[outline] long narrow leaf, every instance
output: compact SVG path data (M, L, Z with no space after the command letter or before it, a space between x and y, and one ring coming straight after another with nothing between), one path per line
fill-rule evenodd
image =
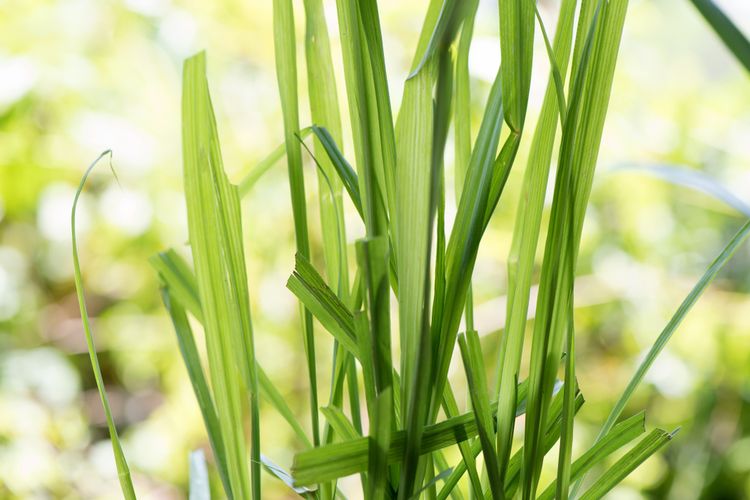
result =
M619 460L609 469L581 496L581 500L594 500L602 498L615 486L618 484L637 467L670 441L674 436L677 431L670 433L660 429L655 429L644 438L631 450Z
M179 301L173 297L171 288L165 287L162 291L162 300L171 318L177 338L180 351L199 407L221 479L228 497L233 497L227 469L227 463L221 431L215 407L200 359L194 337L185 312Z
M71 212L71 234L74 271L74 278L77 297L89 355L96 384L105 414L119 479L122 492L124 497L129 500L136 498L127 461L124 455L106 392L88 314L84 295L82 274L78 252L76 229L76 211L78 200L87 180L88 176L99 161L106 155L111 155L111 151L107 150L100 155L86 170L76 191Z
M713 0L690 0L700 13L730 51L744 67L748 71L750 71L750 43L740 30L722 10L717 6Z
M258 390L243 245L238 190L228 180L223 168L218 136L205 73L205 53L200 53L185 62L183 78L183 156L189 232L205 328L212 388L227 459L228 473L233 495L238 498L260 498L260 446ZM245 439L242 427L236 424L244 418L242 401L248 390L250 399L252 483L248 477Z
M296 43L293 8L291 0L273 0L273 11L274 42L277 78L282 108L287 159L297 252L308 259L310 254L304 179L302 164L301 149L297 135L300 128L297 90ZM315 362L315 347L312 316L303 306L302 317L303 340L306 355L310 388L310 410L314 444L319 442L318 392Z
M719 272L744 242L750 234L750 221L747 221L739 230L709 266L703 275L683 301L673 316L654 342L611 411L600 432L600 437L608 433L621 414L629 400L642 381L649 369L677 329L685 317L715 278Z

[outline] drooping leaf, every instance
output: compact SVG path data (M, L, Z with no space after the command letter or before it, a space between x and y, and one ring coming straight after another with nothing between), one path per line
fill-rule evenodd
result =
M79 198L89 175L98 162L107 155L111 155L111 151L107 150L100 155L85 171L74 197L71 213L71 233L75 288L81 316L89 356L97 388L104 411L113 451L121 489L124 497L128 500L135 500L135 493L128 464L123 451L106 392L87 310L83 286L83 275L81 269L78 251L76 228L76 209Z

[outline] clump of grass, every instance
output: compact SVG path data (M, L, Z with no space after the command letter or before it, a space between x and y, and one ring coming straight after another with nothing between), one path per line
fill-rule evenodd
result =
M675 435L657 428L645 435L645 415L619 418L652 363L695 302L750 233L750 223L744 225L707 270L654 343L587 451L573 459L574 417L584 401L575 377L574 279L584 217L594 175L628 0L562 0L554 40L549 40L533 0L499 2L501 60L474 142L470 128L468 54L479 1L431 0L395 120L393 116L376 0L336 0L347 100L352 126L353 164L344 152L339 99L322 0L305 0L306 30L305 46L312 126L300 129L294 13L291 0L274 0L276 65L283 116L283 143L237 186L227 181L201 53L185 61L183 77L183 159L192 266L171 249L151 259L163 282L162 294L203 416L216 467L228 498L261 498L262 467L302 496L326 499L338 496L337 479L359 473L365 498L464 498L458 484L465 473L473 498L600 498ZM286 158L297 249L296 266L286 286L300 300L300 332L308 367L311 435L307 434L255 357L241 226L240 197L248 194L257 179L282 157ZM500 335L494 380L489 380L473 317L471 279L479 245L513 168L522 168L516 158L521 140L531 141L508 263L508 297L505 329ZM305 450L296 455L290 474L261 454L259 398L265 397L288 423ZM542 214L558 127L560 142L532 336L528 377L520 372L532 277L542 226ZM317 167L324 271L312 266L301 146L312 154ZM526 127L536 23L544 39L551 70L536 129ZM452 228L445 225L444 156L450 125L454 126L457 213ZM327 402L320 402L315 338L331 335L334 363ZM467 376L470 410L460 410L447 374L457 346ZM347 246L343 197L349 196L364 224L367 236ZM86 314L74 237L76 281L90 351L102 400L108 409ZM135 496L110 411L106 411L125 496ZM206 332L208 377L200 360L187 314L201 323ZM540 490L541 464L559 441L555 482ZM206 494L205 463L197 454L192 461L196 498ZM523 446L514 452L515 422L524 413ZM462 455L458 463L449 464L443 450L455 445ZM729 21L696 1L717 27ZM395 363L390 331L397 323L399 363ZM625 446L630 450L602 471L606 459ZM600 472L592 482L583 481L589 471ZM396 300L397 319L391 317L391 300ZM349 268L349 252L354 252L356 267ZM324 332L314 333L314 317ZM731 32L733 46L744 47ZM312 149L302 142L312 134ZM464 315L466 331L458 333Z

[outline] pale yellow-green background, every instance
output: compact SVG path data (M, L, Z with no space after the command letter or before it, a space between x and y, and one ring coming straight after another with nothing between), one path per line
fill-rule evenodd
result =
M188 451L206 445L200 418L147 257L171 245L184 250L187 233L180 175L180 71L182 59L200 49L208 50L210 83L228 172L236 180L282 140L282 125L274 71L271 0L172 1L168 0L0 0L0 498L119 498L110 446L85 347L72 282L69 215L74 190L86 166L103 150L112 148L120 187L103 166L92 178L79 212L81 256L100 358L138 493L144 498L182 498L186 493ZM744 220L742 215L709 197L635 172L613 172L621 164L674 164L706 173L750 204L750 78L724 49L687 0L632 0L583 239L577 291L578 377L587 401L578 421L579 448L590 440L640 358L707 264ZM611 498L747 498L750 488L750 250L743 248L686 320L626 412L648 407L648 426L684 427L663 455L653 459L612 493ZM243 204L252 306L261 362L305 424L308 418L305 369L296 303L284 286L293 264L293 232L284 164L280 162L256 187ZM478 326L484 335L498 329L504 315L505 267L527 140L481 249L475 272ZM425 0L380 1L392 97L397 104L424 11ZM496 2L482 1L472 53L474 132L499 58ZM263 452L286 468L299 445L272 408L263 408ZM547 76L547 60L538 36L529 119L535 120ZM321 258L315 174L307 162L309 205L314 256ZM744 0L718 1L747 33L750 29L750 5ZM343 91L333 2L327 1L339 89ZM329 339L319 330L320 379L328 380ZM540 0L542 14L551 32L559 2ZM290 496L282 484L268 477L264 478L267 498ZM303 52L299 45L300 89L306 89ZM302 2L295 2L300 43L303 30ZM351 216L350 243L362 231ZM496 334L485 337L488 354L496 345ZM452 370L452 379L463 388L462 370ZM447 172L452 177L452 148L448 148ZM310 123L305 99L301 124ZM449 220L456 207L449 201Z

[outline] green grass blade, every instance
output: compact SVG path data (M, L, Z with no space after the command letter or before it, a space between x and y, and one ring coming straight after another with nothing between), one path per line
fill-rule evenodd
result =
M231 485L229 481L226 456L218 418L207 380L205 376L193 335L185 310L174 296L171 288L167 286L161 290L162 300L171 318L177 338L180 351L200 410L222 483L228 497L232 498Z
M258 363L257 368L259 386L262 393L290 426L299 440L307 447L312 447L312 444L284 398L260 365Z
M469 52L473 35L475 17L478 6L478 0L470 0L466 6L467 14L464 19L456 53L455 74L455 103L454 110L455 156L455 183L456 201L459 201L471 156L471 104L469 66Z
M533 138L523 182L522 193L518 207L510 253L508 259L508 294L505 329L498 359L498 424L497 443L501 464L501 471L505 470L510 456L514 426L515 401L511 390L519 376L520 365L535 258L540 232L542 216L557 125L558 96L553 78L550 78ZM561 5L555 37L554 48L559 72L564 75L567 70L571 47L576 0L564 0Z
M547 425L546 441L549 450L557 440L559 435L562 404L561 394L557 391ZM506 498L512 498L517 484L521 466L522 448L513 457L509 463L505 492ZM465 459L456 466L438 495L438 500L443 500L448 497L464 472L468 461ZM526 396L528 386L526 380L518 386L516 392L519 398L516 415L520 416L524 411L523 401ZM475 457L481 450L481 446L478 440L475 440L469 452ZM576 411L583 405L583 396L579 392L576 397ZM495 411L495 404L490 409Z
M585 210L590 192L610 93L616 58L628 0L613 0L599 5L588 30L579 64L574 73L574 83L570 94L566 122L564 126L549 232L546 245L532 344L530 376L529 412L525 437L524 499L534 498L543 459L541 451L542 431L541 426L549 407L552 389L562 353L564 334L568 324L570 294Z
M200 304L195 277L185 261L174 250L170 249L153 256L150 260L153 266L159 273L161 279L165 284L169 292L170 304L167 308L171 315L171 308L179 307L181 311L185 303L190 305L184 308L193 315L199 322L203 324L203 317ZM256 361L259 388L261 392L288 423L302 443L309 448L313 446L283 397L260 365ZM187 330L183 329L178 332L178 341ZM193 339L192 332L189 332L189 339ZM186 359L187 366L195 364L192 360L189 365ZM190 325L181 323L181 328ZM191 354L190 359L194 359Z
M304 4L306 21L305 50L307 64L309 101L313 123L326 127L335 142L342 143L342 131L337 91L327 27L322 0L305 0ZM326 264L326 275L331 286L335 286L337 294L343 298L348 293L349 279L347 261L346 232L343 222L344 217L341 181L334 174L334 167L328 157L322 154L325 148L316 137L313 145L320 162L320 170L318 175L320 215L323 238L323 251Z
M493 437L494 433L493 416L490 411L484 363L477 331L469 331L465 334L460 334L458 338L461 354L468 384L468 391L471 399L473 412L476 421L479 439L481 444L492 497L496 499L503 497L503 487L500 475L499 465Z
M351 440L360 438L361 434L343 412L340 408L330 406L321 408L321 411L328 422L337 434L345 440Z
M446 253L446 289L443 315L438 323L433 323L435 345L432 350L435 354L433 377L434 386L432 397L430 420L434 420L437 415L461 317L483 227L495 153L503 120L500 74L499 71L490 93L477 140L473 149L463 192L472 194L461 197L453 228L448 243Z
M135 499L136 497L127 461L124 455L112 414L105 388L97 353L87 311L83 287L82 273L79 259L76 232L76 210L78 201L89 174L100 160L107 155L112 155L109 150L101 154L86 170L76 191L71 212L71 232L75 287L83 326L85 334L87 347L97 388L104 410L112 446L120 484L123 495L128 500Z
M392 224L396 232L396 253L398 257L397 267L399 282L399 327L401 346L401 375L405 382L402 388L402 400L410 402L415 376L417 355L422 327L425 276L428 271L429 250L427 246L431 235L428 229L431 224L430 216L431 162L433 134L433 90L437 65L434 58L430 58L424 70L405 82L401 108L396 126L397 148L396 194L396 210L390 214ZM420 39L421 46L428 41L439 12L440 0L432 0ZM418 59L413 64L413 68L419 63Z
M446 0L439 4L433 1L428 9L428 19L433 11L434 6L440 5L440 9L437 18L432 22L424 22L419 45L414 61L413 66L407 79L413 78L425 67L427 63L443 44L445 34L453 20L453 14L457 4L456 0ZM429 32L429 39L426 36ZM426 47L424 41L427 40Z
M372 364L373 379L377 396L393 386L393 368L391 355L390 314L390 301L387 269L388 265L388 241L384 236L373 239L365 239L357 241L356 246L357 259L358 265L363 277L362 283L365 294L365 309L369 322L369 338L370 344L367 352L362 352L362 357L369 357Z
M606 435L617 420L635 391L658 356L664 348L683 320L723 267L728 262L750 234L750 221L747 221L739 230L709 266L703 275L683 301L668 323L659 335L640 364L627 386L611 411L600 432L600 436Z
M457 443L463 460L459 464L453 471L449 477L450 481L457 473L459 477L455 478L456 483L464 472L468 472L471 489L475 496L481 497L482 491L482 484L476 466L476 457L478 450L475 454L472 450L473 442L468 440ZM450 385L446 385L444 392L443 403L443 408L449 419L460 415L455 397L450 389ZM462 470L458 471L459 467Z
M432 454L436 469L443 471L435 477L437 479L441 480L445 483L451 476L453 472L453 468L449 466L442 452L439 451ZM455 500L464 500L464 496L459 488L454 488L450 494L451 498ZM437 492L433 498L437 499Z
M387 199L385 193L382 152L377 146L380 142L377 122L377 112L369 107L368 97L373 100L371 88L372 84L368 71L369 62L365 60L367 46L360 24L359 6L357 0L337 0L337 12L350 117L357 170L359 174L359 190L362 200L362 212L367 234L372 236L385 233L385 227Z
M378 500L390 497L387 493L388 487L388 453L392 431L393 403L392 386L388 386L377 395L375 403L375 410L371 424L369 443L367 487L365 498L373 500Z
M534 24L534 0L500 0L499 5L500 27L500 41L502 65L502 72L503 102L506 113L505 119L511 130L520 134L524 122L529 94L533 54Z
M296 43L293 8L291 0L273 0L273 11L274 39L277 78L282 108L286 149L297 252L305 258L310 258L309 238L307 226L307 214L301 148L297 135L300 128L297 90L297 74ZM319 431L317 376L315 366L315 349L312 316L303 306L302 316L303 340L307 361L310 390L310 407L313 442L317 445L320 439Z
M203 323L203 313L201 309L200 298L198 292L198 286L194 275L188 264L174 249L169 249L151 257L149 261L159 275L161 279L168 287L170 296L174 298L173 302L178 302L182 307L196 318L199 322Z
M655 429L644 438L631 450L624 456L614 464L581 496L581 500L593 500L603 498L612 488L618 484L642 463L655 453L672 439L677 431L670 433L660 429Z
M346 306L327 285L314 268L304 256L297 254L295 268L287 283L287 287L321 323L328 332L332 334L339 343L358 358L361 356L357 343L353 316Z
M454 110L455 188L456 203L459 203L471 155L471 106L469 64L469 54L479 0L471 0L465 4L466 15L463 21L459 42L456 50L454 96L455 101ZM466 325L467 329L474 329L473 312L473 296L471 283L469 285L465 301Z
M396 204L396 181L397 149L393 117L390 100L379 14L376 0L358 0L356 3L359 14L359 24L362 31L360 48L363 51L361 55L369 84L366 88L371 95L367 97L372 105L370 109L371 129L371 146L378 145L377 149L380 153L380 172L376 172L382 179L384 195L388 212L392 217Z
M573 324L573 302L569 298L570 309L568 317L568 324L566 339L565 365L562 426L559 450L557 475L558 487L556 496L557 500L567 500L571 478L571 468L573 437L573 422L575 415L574 407L577 384L575 373L575 334ZM572 255L571 250L568 255Z
M413 495L422 482L422 472L432 468L428 463L420 464L418 450L432 395L429 388L431 353L429 293L430 287L430 265L435 214L440 211L439 219L434 305L434 314L441 315L444 279L443 160L451 114L453 69L449 49L461 20L455 3L435 0L429 5L413 64L414 76L407 80L396 129L398 154L396 214L392 216L397 236L401 354L402 400L409 410L404 413L403 425L407 430L407 445L399 490L399 499L406 499ZM420 62L421 54L430 54L424 62ZM437 88L433 103L433 87Z
M239 197L243 198L248 195L257 182L286 154L286 145L283 143L278 146L267 156L257 164L243 177L238 185ZM311 131L311 127L307 127L299 131L299 136L303 139L309 135Z
M572 464L571 471L571 480L576 480L615 451L626 445L645 432L645 414L641 412L615 425L604 438L593 446ZM536 500L552 500L552 498L559 498L560 492L558 486L558 481L553 481Z
M450 476L452 472L452 468L446 468L441 470L438 474L434 475L423 487L408 499L411 500L418 500L423 493L432 488L440 481L446 479ZM454 490L454 498L462 498L459 490ZM434 496L430 497L434 499Z
M202 450L197 450L190 453L189 458L190 473L189 480L189 500L211 500L210 487L205 457Z
M546 423L544 436L542 440L541 451L543 456L547 454L558 441L561 433L562 424L563 392L558 392L556 397L553 398ZM523 478L523 462L525 451L522 446L511 458L508 464L508 468L506 476L505 491L506 498L513 498ZM582 395L579 391L576 395L574 410L576 413L585 402Z
M692 3L726 46L748 72L750 69L750 43L740 30L722 10L715 4L713 0L691 0Z
M546 29L538 9L538 5L535 3L534 8L534 12L542 34L551 68L550 72L556 93L557 101L560 117L560 122L565 124L566 118L566 101L564 91L564 79L557 62L555 51L548 37Z
M223 169L217 129L209 94L205 71L205 53L200 53L186 61L183 72L183 156L189 232L198 287L203 313L213 394L226 453L229 479L233 495L240 498L260 498L260 447L257 381L242 237L239 198L236 186L230 184ZM251 449L252 483L248 477L246 447L243 427L240 423L244 417L242 400L246 390L250 393Z
M353 204L362 217L363 213L362 203L359 190L359 180L357 174L345 158L341 152L334 139L326 129L322 127L313 126L312 130L324 148L339 178L342 182L348 193Z

